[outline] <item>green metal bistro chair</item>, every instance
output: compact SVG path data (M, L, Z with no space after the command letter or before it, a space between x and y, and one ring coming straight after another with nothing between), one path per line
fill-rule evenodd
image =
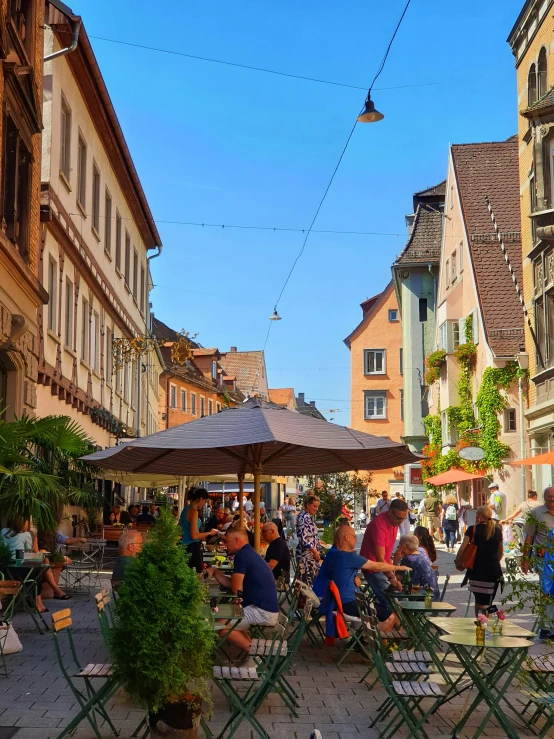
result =
M255 715L268 694L273 688L273 684L279 673L279 665L283 663L282 648L283 642L282 635L276 632L268 648L264 652L260 665L256 667L235 667L213 666L213 681L221 691L231 707L232 715L223 728L218 739L230 739L235 733L243 721L247 720L257 734L263 739L269 739L269 735ZM240 693L235 684L246 686L246 693Z
M114 692L117 686L112 674L111 664L88 664L83 668L78 661L71 629L72 621L70 608L52 614L52 620L54 644L57 659L62 672L81 709L64 730L58 735L57 739L61 739L74 731L83 720L87 719L97 739L102 739L97 722L98 718L106 721L115 736L119 734L105 709L104 704ZM64 632L69 646L69 652L62 650L60 634ZM84 679L85 691L79 690L74 682L76 678ZM92 680L103 679L103 685L97 690L93 687ZM64 654L68 654L71 659L71 666L67 668L64 659Z
M379 729L380 736L384 739L392 739L404 724L408 729L407 737L416 739L420 737L429 738L423 727L428 716L436 711L443 697L443 690L441 685L431 682L424 682L395 680L387 668L382 652L382 644L379 632L373 625L369 617L363 615L362 619L365 626L368 645L379 680L387 693L388 699L380 706L376 718L370 723L370 728L381 722L390 719L384 729ZM431 699L431 706L424 710L421 704L426 699Z
M9 598L6 604L0 612L0 626L6 627L0 630L0 655L2 662L3 669L5 677L8 677L8 672L4 654L4 650L13 617L15 606L20 590L20 582L12 580L0 580L0 601L5 602L5 598Z
M545 722L539 734L539 739L543 739L547 734L548 730L554 725L554 692L550 692L538 689L522 689L521 691L530 700L524 710L525 711L530 704L534 704L537 709L531 718L529 723L534 724L543 714L545 717Z

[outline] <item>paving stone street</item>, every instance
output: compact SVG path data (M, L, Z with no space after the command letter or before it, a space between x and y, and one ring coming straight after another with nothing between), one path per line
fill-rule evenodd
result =
M314 648L304 640L290 681L300 696L297 718L292 717L278 695L269 695L258 714L258 718L272 738L307 739L314 728L321 730L323 739L349 739L353 737L379 737L377 730L368 728L371 718L386 695L380 686L370 690L358 681L367 669L360 655L353 653L340 668L335 665L342 646ZM27 614L17 614L15 623L24 648L21 653L8 657L9 678L0 677L0 739L55 739L77 711L77 704L56 663L52 634L38 635ZM93 595L75 595L67 605L71 606L76 647L82 664L107 661L107 656L99 630ZM107 702L108 712L123 739L129 739L144 717L144 712L131 704L120 692ZM467 590L459 588L463 576L453 569L453 557L441 547L438 554L441 577L449 573L452 577L444 600L458 607L455 615L464 616L468 597ZM209 726L216 737L229 715L225 701L217 689L213 688L214 710ZM453 724L470 698L468 692L441 709L441 715ZM427 732L429 737L435 738L452 736L452 730L439 716L431 718ZM483 718L483 708L470 717L460 737L471 737ZM494 721L490 721L484 730L484 737L502 737L506 734ZM520 704L523 698L515 680L506 700L511 705ZM92 739L94 733L86 722L81 724L74 735L82 739ZM512 620L530 629L534 620L530 614L522 614ZM253 736L245 722L235 735L240 738ZM46 602L51 612L63 608L66 604L51 600ZM108 727L104 726L101 734L107 738L111 735ZM533 735L521 728L519 736ZM542 647L533 647L532 653L538 652ZM13 727L13 734L5 727Z

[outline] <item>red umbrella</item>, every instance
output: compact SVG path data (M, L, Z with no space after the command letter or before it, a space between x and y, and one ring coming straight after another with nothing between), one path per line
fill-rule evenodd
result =
M554 450L544 453L538 455L509 463L511 466L534 465L554 465Z
M437 487L464 481L478 479L485 477L485 472L477 473L468 473L463 470L455 468L453 468L445 472L432 477L426 478L425 482Z

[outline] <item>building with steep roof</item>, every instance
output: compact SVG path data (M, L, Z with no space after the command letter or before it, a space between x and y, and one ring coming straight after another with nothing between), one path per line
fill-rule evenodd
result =
M530 317L531 327L525 325L525 344L529 358L529 407L526 411L530 448L524 456L549 451L552 447L552 429L554 425L554 117L554 59L552 55L552 28L553 0L526 0L508 38L508 42L514 55L517 79L519 180L521 211L521 243L523 266L523 297ZM532 466L532 480L528 481L534 489L541 490L554 484L554 471L552 466Z
M413 199L414 212L406 217L408 239L405 247L392 266L393 281L402 321L402 369L403 415L404 427L402 439L414 451L421 452L427 441L423 420L428 413L427 392L424 381L425 367L425 356L432 351L435 339L435 323L437 284L440 259L445 191L446 182L443 182L414 194ZM404 491L407 499L420 499L424 494L425 488L421 478L420 464L409 464L404 469Z
M237 351L237 347L232 346L229 352L221 353L220 358L221 365L228 375L236 377L236 387L244 393L246 397L258 396L265 400L269 400L269 393L264 351L262 350L250 351Z
M327 420L323 415L316 407L315 401L305 402L305 393L298 393L298 396L296 398L296 407L298 412L304 415L319 419L320 420Z
M522 273L520 229L518 165L518 143L514 136L505 141L455 145L450 147L437 296L435 347L446 352L439 379L427 390L430 414L440 417L442 432L442 454L459 448L459 419L455 412L463 400L460 389L461 365L456 353L458 347L472 341L476 348L469 388L470 397L475 405L486 368L501 368L519 356L523 342L523 314L509 268L499 243L487 204L488 197L514 273L519 281ZM498 418L500 425L498 439L511 449L510 459L519 459L523 451L520 441L521 417L517 381L506 390L507 407ZM521 472L507 463L500 472L490 471L507 497L509 507L521 499ZM461 496L476 506L482 505L487 498L486 480L462 484ZM476 426L482 426L484 419L475 417Z
M283 406L292 411L296 411L296 400L294 390L293 388L278 388L272 389L270 388L268 392L270 402Z

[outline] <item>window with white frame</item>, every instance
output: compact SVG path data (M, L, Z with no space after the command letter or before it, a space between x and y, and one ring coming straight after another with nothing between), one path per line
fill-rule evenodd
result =
M70 151L71 147L71 110L62 94L61 109L61 120L60 143L60 171L69 183L71 167Z
M508 408L504 410L504 430L506 433L515 432L517 429L516 410L512 408Z
M133 272L132 291L133 297L137 302L138 296L138 279L139 275L138 262L138 254L136 249L134 249L133 262Z
M459 439L459 434L455 422L450 422L448 415L445 411L441 411L441 422L442 440L443 446L452 446L456 445Z
M439 348L444 350L447 353L452 353L456 347L460 344L460 337L459 320L445 320L439 327Z
M113 369L113 333L109 326L106 330L106 345L105 378L107 383L111 385L112 381Z
M218 412L218 414L221 410L221 405L218 401L216 404L216 412Z
M78 145L77 178L77 201L83 209L86 209L86 180L87 158L87 146L83 137L79 134Z
M377 419L386 419L386 391L364 391L364 417L366 420Z
M208 415L212 415L213 413L213 402L210 398L208 401Z
M130 368L128 364L125 364L123 368L123 398L125 402L129 403L129 392L130 388L129 375L129 370Z
M124 274L124 278L127 289L130 289L131 256L131 242L129 233L126 230L125 235L125 253Z
M386 374L386 353L384 349L368 349L364 351L364 374L368 375L373 374Z
M205 398L204 396L200 396L200 417L204 417L205 415Z
M107 254L111 256L112 232L112 199L109 191L106 187L105 192L105 210L104 247Z
M90 327L89 304L86 298L83 298L82 305L82 315L81 338L81 358L85 363L89 363L89 349L90 345L89 338Z
M170 408L175 409L177 406L176 396L177 390L176 386L172 384L170 384L170 395L169 402Z
M97 372L99 371L100 363L99 359L100 351L100 321L98 312L93 311L92 317L91 336L91 361L92 369Z
M92 185L92 225L99 239L100 237L100 172L95 162L93 162Z
M389 322L396 322L399 320L398 317L398 309L389 309L388 314L388 318Z
M65 336L64 334L65 345L73 349L74 347L74 334L73 330L74 318L74 286L72 281L66 277L65 296L64 325Z
M115 246L115 261L116 269L121 273L121 261L122 257L121 253L122 239L122 220L120 215L118 211L116 211L116 223Z
M190 395L190 399L191 415L196 417L197 413L196 402L197 398L195 393L191 393Z
M180 393L181 405L181 411L186 413L187 409L187 395L186 390L182 389L181 389Z
M217 380L217 362L213 360L212 361L212 376L213 380Z
M48 329L54 332L56 331L57 321L57 262L50 256L48 263L48 292L49 296L48 307Z
M145 312L145 305L146 283L146 276L145 269L144 265L141 265L140 284L140 300L139 307L142 314L146 313Z

